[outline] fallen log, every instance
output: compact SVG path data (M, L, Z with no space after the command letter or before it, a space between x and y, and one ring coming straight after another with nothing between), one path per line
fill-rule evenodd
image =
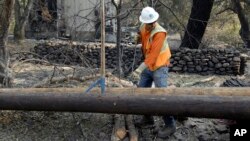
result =
M111 136L111 140L109 141L120 141L119 137L116 135L115 128L113 128Z
M193 82L185 83L180 85L180 87L186 87L196 85L196 84L208 82L214 79L216 77L214 76L208 78L201 80L200 80Z
M81 88L40 88L18 89L0 89L0 110L25 110L48 111L60 111L83 112L106 113L128 114L157 115L172 115L190 117L218 118L235 119L250 119L250 88L246 87L242 88L224 88L220 87L218 88L152 88L148 89L144 88L110 88L106 90L105 95L101 95L100 89L94 89L87 94L84 94L85 89Z
M115 114L114 117L114 128L113 126L114 130L113 128L114 132L114 136L118 137L119 140L123 140L126 136L127 133L125 125L125 119L124 115L119 114Z

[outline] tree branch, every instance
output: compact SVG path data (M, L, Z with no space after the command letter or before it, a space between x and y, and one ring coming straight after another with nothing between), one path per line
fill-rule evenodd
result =
M230 10L231 11L235 12L235 10L229 7L226 8L220 11L215 14L217 16L225 12Z

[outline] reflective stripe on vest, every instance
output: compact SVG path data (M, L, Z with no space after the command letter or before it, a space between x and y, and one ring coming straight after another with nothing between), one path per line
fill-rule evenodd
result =
M152 44L153 37L156 33L161 32L167 33L166 30L157 23L156 22L156 27L151 31L150 35L149 40L146 45L146 49L149 49L151 46L151 42ZM166 51L166 50L169 46L167 40L167 36L166 39L163 44L163 47L161 49L161 53L165 51ZM143 24L140 26L140 30L142 31L145 26L145 24Z

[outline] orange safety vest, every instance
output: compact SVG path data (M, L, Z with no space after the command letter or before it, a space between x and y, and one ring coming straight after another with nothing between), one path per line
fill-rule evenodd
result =
M152 71L156 70L161 67L164 66L169 66L170 63L171 53L167 40L167 36L164 42L162 47L161 48L160 54L159 54L153 67L153 70ZM142 47L146 50L150 49L152 41L153 41L153 36L157 33L162 32L167 33L167 31L161 26L157 23L156 24L155 28L151 31L149 39L146 45L146 46ZM143 35L144 33L142 32L146 32L145 29L145 24L142 24L140 28L140 31ZM148 51L143 51L145 57L146 59L147 55L146 52Z

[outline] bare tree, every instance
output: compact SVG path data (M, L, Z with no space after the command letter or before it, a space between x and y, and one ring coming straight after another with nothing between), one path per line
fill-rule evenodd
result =
M14 35L14 39L19 42L19 41L24 39L25 37L25 26L27 22L30 11L32 6L33 0L15 0L14 11L15 9L15 20Z
M112 2L116 9L116 13L117 17L116 15L117 25L117 40L116 45L118 54L117 57L118 64L117 69L119 77L121 77L121 76L123 72L122 71L122 66L121 68L122 61L121 63L122 59L121 52L122 48L121 50L121 44L120 46L121 42L121 16L120 18L121 8L122 0L112 0Z
M9 66L9 56L6 45L8 35L8 31L10 23L11 16L14 3L14 0L0 0L0 38L0 83L5 87L10 87L10 82L11 76Z
M165 13L161 15L162 19L164 19L165 22L169 24L170 28L175 28L176 32L180 32L185 31L186 29L184 22L187 18L185 17L185 13L187 13L186 8L184 7L188 7L187 4L188 3L183 4L183 0L174 0L172 4L166 3L166 1L163 2L163 1L158 0L159 4L159 6L157 7L160 12L161 13ZM169 12L171 14L165 14L167 13L165 7ZM182 9L182 11L179 11L179 9ZM164 8L161 7L163 6ZM177 30L178 28L178 31Z
M184 36L184 37L180 46L181 47L185 47L195 49L199 48L199 43L200 45L203 35L204 35L207 24L210 17L210 15L213 5L214 0L193 0L192 8L191 12L187 26Z

